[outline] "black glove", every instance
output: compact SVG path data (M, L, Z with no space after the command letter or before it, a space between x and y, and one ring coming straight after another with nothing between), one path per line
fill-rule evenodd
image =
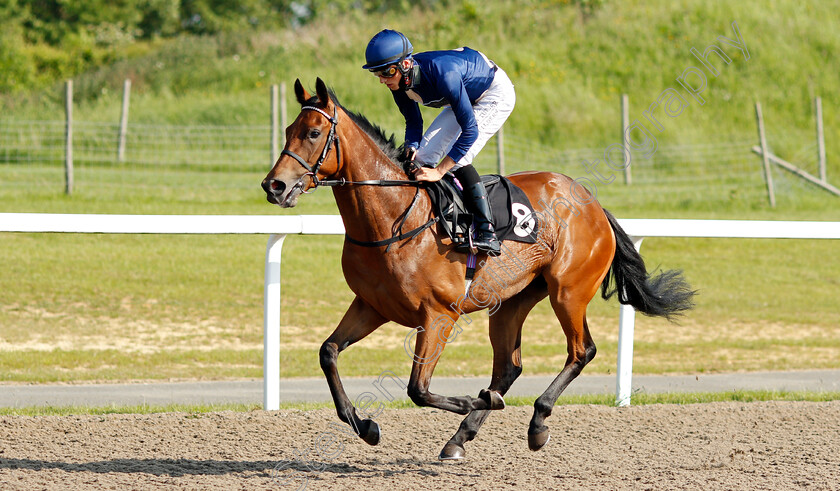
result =
M413 179L414 174L418 167L415 163L414 160L416 156L417 149L413 147L405 147L400 154L399 159L403 164L404 170L409 177Z
M404 163L409 164L413 164L414 160L416 156L417 150L415 147L408 146L404 148L400 156L400 160Z

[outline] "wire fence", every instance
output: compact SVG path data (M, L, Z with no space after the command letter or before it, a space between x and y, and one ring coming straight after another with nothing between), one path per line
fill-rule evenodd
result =
M74 162L84 166L108 166L151 167L158 170L163 168L232 169L242 170L242 166L263 169L270 161L270 126L186 126L133 124L126 134L125 153L123 160L118 160L119 125L93 122L74 122L73 146ZM0 157L2 163L63 164L65 156L65 123L58 121L0 121Z
M748 150L756 143L751 140L702 144L660 146L650 158L641 158L633 151L630 164L631 186L625 185L624 172L607 166L604 155L606 147L559 150L536 144L526 138L505 133L504 137L505 147L505 159L508 171L539 170L559 172L574 177L586 177L601 190L607 188L613 193L622 193L631 190L638 193L648 193L655 190L658 197L702 196L706 199L730 200L735 192L741 199L761 200L767 195L760 160ZM495 157L484 150L483 170L490 170L493 163L486 161ZM591 172L583 162L588 162Z
M267 125L237 126L190 126L131 124L125 136L125 151L122 160L118 156L120 125L76 121L73 127L73 157L76 185L80 190L123 186L130 182L134 192L172 194L201 180L204 188L226 191L226 199L241 193L253 194L256 183L271 166L271 127ZM598 186L610 185L610 190L631 189L643 193L653 191L664 197L701 197L708 200L740 200L761 201L767 197L760 158L750 152L755 140L684 145L661 146L650 158L636 158L631 162L632 186L624 186L624 172L610 169L604 162L604 148L558 149L537 143L531 138L505 130L503 150L507 173L529 170L540 170L564 173L573 177L588 177ZM27 121L0 119L0 170L4 169L0 186L16 186L45 179L62 179L65 156L65 123L61 121ZM498 157L494 140L490 141L474 163L481 173L497 173ZM779 193L807 186L780 173L774 173ZM598 170L603 178L614 180L606 183L595 178L583 165L584 160L599 163ZM811 149L803 149L803 156Z

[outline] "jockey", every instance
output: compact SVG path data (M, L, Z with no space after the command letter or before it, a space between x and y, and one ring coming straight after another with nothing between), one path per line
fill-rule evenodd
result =
M512 111L515 103L514 87L505 72L483 54L467 47L451 50L413 53L413 47L405 35L393 30L382 30L371 39L365 53L366 63L362 68L369 70L392 91L393 98L406 121L404 159L416 161L420 166L415 174L417 180L436 182L451 170L463 186L465 201L474 217L478 233L474 245L481 251L491 256L500 256L500 243L493 228L491 210L486 190L471 162L491 137L499 130ZM422 116L418 104L443 109L424 133Z

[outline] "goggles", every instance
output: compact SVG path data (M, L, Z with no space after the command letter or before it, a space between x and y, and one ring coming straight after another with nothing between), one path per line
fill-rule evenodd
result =
M378 77L390 78L394 76L398 71L396 65L391 65L384 68L370 70L372 74Z

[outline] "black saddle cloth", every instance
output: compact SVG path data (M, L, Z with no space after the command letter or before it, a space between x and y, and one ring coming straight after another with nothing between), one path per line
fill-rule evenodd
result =
M508 179L496 174L480 176L487 190L497 238L501 241L510 240L528 243L536 243L538 222L532 214L533 208L526 194ZM457 245L465 243L473 220L463 201L462 192L456 184L456 179L448 172L441 180L429 184L426 188L431 199L434 211L442 228L450 239Z

